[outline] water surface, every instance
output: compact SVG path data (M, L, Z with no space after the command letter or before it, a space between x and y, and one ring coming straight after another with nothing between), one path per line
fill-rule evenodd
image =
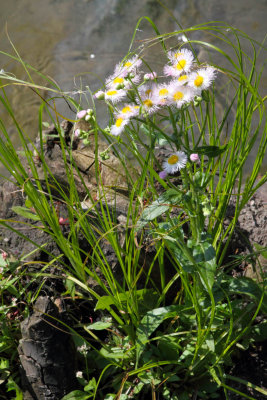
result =
M0 24L2 28L0 34L0 49L7 52L14 53L7 37L6 30L22 59L26 61L43 73L53 78L64 91L75 91L88 84L93 91L99 87L100 79L104 79L113 71L114 65L124 57L128 49L137 20L142 16L147 15L154 21L161 33L171 32L178 29L174 16L184 28L210 21L223 21L244 31L255 39L261 42L266 34L266 22L267 0L226 0L222 1L206 0L167 0L163 3L171 10L173 16L155 0L138 0L134 1L116 0L0 0L1 5ZM11 103L15 114L27 134L32 138L36 136L38 129L38 112L40 100L29 88L12 87ZM27 79L26 73L18 64L5 57L0 55L0 68L13 73L19 78ZM136 45L144 38L153 37L154 31L148 23L142 22L136 37ZM0 105L0 117L6 125L15 144L17 140L15 129L2 107ZM160 65L160 58L156 46L147 58L156 70ZM59 112L65 116L73 118L73 115L64 101L56 103ZM214 44L217 44L216 38L196 32L189 37L200 40L207 40ZM266 93L267 83L265 71L261 88L262 94ZM250 51L247 45L244 51ZM46 98L50 95L43 93ZM261 60L265 59L263 53Z

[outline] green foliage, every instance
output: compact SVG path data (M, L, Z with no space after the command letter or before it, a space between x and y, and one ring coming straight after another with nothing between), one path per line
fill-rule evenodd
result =
M226 370L236 349L245 349L256 340L263 340L266 336L266 301L264 273L259 283L247 277L234 278L224 267L225 256L241 211L253 194L267 179L266 174L256 182L267 146L266 113L264 102L259 93L260 79L256 66L255 42L230 27L228 37L223 24L213 23L161 35L152 21L145 16L157 35L132 53L133 40L127 58L136 54L144 58L146 51L159 41L165 54L172 47L183 47L182 43L168 44L175 35L200 31L215 35L229 50L223 50L209 43L192 40L186 44L193 49L197 47L209 48L221 58L220 65L213 65L218 74L229 80L222 84L216 80L213 88L203 91L179 108L167 107L154 114L145 111L138 91L146 82L137 83L128 92L128 101L143 110L135 115L119 138L111 135L118 110L116 103L106 102L111 117L109 126L103 129L96 119L96 106L89 90L79 103L64 93L64 97L79 112L84 102L87 108L85 120L91 124L90 130L73 133L69 144L65 140L52 99L44 101L40 107L39 126L41 148L37 149L28 139L14 116L4 86L15 82L32 88L39 94L41 87L30 79L27 83L7 73L0 76L2 93L0 100L16 126L27 168L20 160L4 125L1 121L0 159L25 197L25 206L15 206L12 210L21 217L31 220L54 240L60 250L39 273L29 273L21 261L13 259L0 249L1 299L0 319L2 334L0 342L0 365L1 381L9 391L15 391L17 399L22 399L15 372L16 348L19 337L18 319L13 315L16 306L22 320L27 314L27 308L38 296L42 286L46 268L53 264L60 265L58 278L65 286L63 296L93 304L99 320L86 322L73 315L73 326L69 326L80 357L79 364L82 370L77 377L80 386L62 399L138 399L155 398L187 400L193 396L202 399L221 398L222 391L237 391L228 385ZM126 175L129 203L123 226L123 242L121 239L116 206L112 208L107 200L108 184L103 183L101 168L112 152L118 157ZM60 146L69 188L68 194L45 162L46 140L42 128L51 125L42 121L44 109L48 112L59 134L52 136ZM97 196L93 197L73 158L72 143L77 136L87 146L94 144L96 149L94 163ZM171 154L183 150L188 160L174 177L168 176L164 181L160 176L157 149L166 145ZM245 164L262 131L257 156L243 187ZM229 98L225 99L223 115L217 109L217 96L221 86L229 87ZM66 208L68 227L66 232L62 227L55 201L59 199ZM227 226L224 219L234 190L236 197L234 216ZM240 45L240 38L250 41L254 54L252 58L246 55ZM101 132L108 142L107 149L98 154L98 136ZM33 154L42 162L44 177L41 185ZM53 94L62 96L61 90L47 77L48 90ZM81 200L75 182L78 175L81 183L87 206ZM10 57L22 63L29 77L34 69L17 57ZM3 227L16 231L11 221L1 220ZM255 260L260 252L265 257L266 250L256 246ZM198 162L189 161L189 157L197 152ZM127 76L127 86L135 78L133 73ZM130 174L130 166L138 172L135 179ZM116 266L111 265L109 253L114 255ZM232 112L231 129L228 133L228 121ZM103 242L108 244L108 251L103 251ZM233 70L224 68L226 60ZM55 115L48 110L52 103ZM260 312L262 321L255 323ZM41 250L48 252L45 242ZM116 187L118 195L122 188ZM19 308L18 301L25 306ZM230 56L232 49L236 56Z

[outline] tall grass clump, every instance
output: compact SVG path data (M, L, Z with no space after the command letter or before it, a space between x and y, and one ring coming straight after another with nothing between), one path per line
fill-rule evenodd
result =
M64 399L158 399L193 399L228 398L233 391L243 398L254 399L232 386L234 380L266 395L266 390L228 374L235 351L245 348L264 332L265 318L255 319L266 312L264 275L259 264L261 278L258 282L246 277L235 278L230 269L237 265L229 253L229 246L241 211L259 187L267 181L267 175L260 176L267 140L265 99L260 94L261 71L257 69L257 54L265 49L245 34L221 23L211 23L163 35L149 18L145 18L155 30L156 36L133 49L134 36L128 53L94 94L88 87L81 91L79 100L64 92L47 78L47 88L34 82L32 76L40 73L21 60L17 53L12 58L22 64L29 77L28 81L19 80L6 72L1 72L1 102L16 126L27 167L21 161L1 121L0 159L10 174L10 179L24 195L25 207L16 207L18 214L40 221L38 228L53 238L61 253L53 262L61 273L56 277L64 282L65 290L62 296L86 300L99 316L99 320L85 323L74 318L73 325L68 327L80 354L77 389ZM30 141L17 121L5 91L7 85L22 85L32 89L42 98L42 90L50 90L52 97L43 100L39 114L39 129L40 147ZM57 128L56 140L61 149L68 185L68 190L58 181L46 160L47 140L43 132L43 110ZM7 312L7 299L11 289L27 304L24 311L25 317L39 292L29 296L12 277L11 265L2 254L2 315ZM90 190L74 158L74 142L95 150L92 160L95 188ZM62 96L75 111L72 119L75 123L70 140L66 141L55 105L55 98ZM119 159L120 171L110 165L111 175L124 175L125 186L103 181L102 168L112 155ZM146 62L146 55L159 49L160 44L164 64L159 72ZM99 101L105 102L109 116L109 123L106 128L96 116ZM58 202L64 205L67 213L67 228L63 230L57 209ZM30 282L49 276L49 265L45 265L41 273L29 274ZM116 269L112 266L103 246L108 243L116 262ZM22 234L13 221L1 220L2 226ZM253 149L256 155L248 174L243 169ZM119 208L122 190L127 198L127 212L121 212ZM211 42L189 39L197 31L210 38ZM43 166L43 176L41 180L36 166L36 156ZM247 55L241 46L244 41L251 45L251 54ZM232 219L225 222L230 203L234 208ZM197 58L201 51L212 60L216 58L217 63ZM78 177L85 195L82 199L75 182ZM19 273L27 275L27 265L21 260ZM3 360L7 360L10 347L2 346ZM100 152L100 137L105 138L107 148ZM179 40L180 35L186 35L187 41ZM112 205L109 198L111 188L113 195ZM258 261L257 252L250 255Z

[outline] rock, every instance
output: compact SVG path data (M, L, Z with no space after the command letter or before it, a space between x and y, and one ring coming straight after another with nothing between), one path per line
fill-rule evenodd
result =
M60 322L63 318L64 312L59 310L49 297L39 297L34 306L34 310L33 314L21 323L21 330L22 338L20 342L18 350L21 363L22 382L24 393L24 400L58 400L75 388L77 384L75 373L76 371L76 354L70 333L66 329Z

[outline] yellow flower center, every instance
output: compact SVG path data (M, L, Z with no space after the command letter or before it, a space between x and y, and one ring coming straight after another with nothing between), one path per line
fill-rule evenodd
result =
M178 81L183 81L187 79L189 77L186 75L181 75L178 79Z
M145 91L145 95L148 96L149 96L152 91L153 90L149 89Z
M181 59L180 62L179 60L176 66L176 69L179 70L185 69L184 68L186 64L187 63L185 59Z
M127 61L124 65L124 67L128 68L132 66L132 63L128 61L128 63Z
M115 122L116 127L120 127L123 122L123 118L119 118L116 120L116 124Z
M153 102L149 99L147 99L143 102L145 106L149 108L153 106Z
M183 99L184 95L185 94L179 91L175 92L177 93L174 93L173 97L175 101Z
M177 163L179 159L180 158L176 155L173 155L169 157L168 160L168 164L173 165Z
M168 94L168 89L164 88L160 90L159 93L160 96L164 96Z
M107 92L108 97L109 96L112 96L118 93L117 92L116 90L111 90Z
M199 87L200 86L202 85L204 79L203 78L203 77L198 75L196 79L194 81L195 86Z
M124 79L120 77L118 77L114 79L113 82L115 84L119 84L123 83Z
M128 106L127 106L122 109L122 113L127 113L131 111L131 108Z
M174 54L174 57L177 58L183 54L180 52L178 52Z

